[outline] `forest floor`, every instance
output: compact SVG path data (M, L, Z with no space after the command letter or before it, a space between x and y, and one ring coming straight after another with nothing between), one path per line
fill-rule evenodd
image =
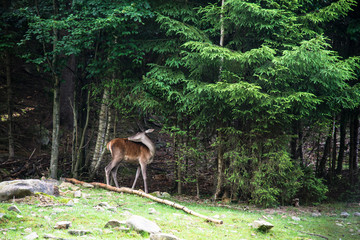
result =
M105 228L106 223L110 220L126 221L132 215L138 215L156 223L161 229L163 233L171 234L181 239L315 239L360 239L360 216L356 216L355 212L360 212L360 204L326 204L310 207L284 207L264 209L245 204L229 204L215 203L205 199L198 200L185 196L171 196L167 198L205 216L223 220L224 224L216 224L207 222L203 219L186 213L180 210L135 195L111 192L103 189L95 188L86 188L76 185L68 185L60 190L60 196L56 197L39 194L20 199L0 203L0 239L23 239L31 234L36 234L40 240L49 235L58 239L110 239L148 239L150 234L143 232L138 232L134 230L124 230L120 228ZM260 231L252 227L252 223L260 218L274 225L272 229L266 232ZM58 221L71 221L70 229L55 229L54 227ZM71 235L70 230L81 230L88 233L84 236ZM21 213L7 210L12 205L17 206ZM341 216L341 212L346 212L350 215L345 218ZM76 191L81 192L81 196L74 197Z

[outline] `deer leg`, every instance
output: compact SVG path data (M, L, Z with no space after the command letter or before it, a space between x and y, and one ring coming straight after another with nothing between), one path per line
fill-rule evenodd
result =
M146 168L146 164L140 164L143 178L144 184L145 193L148 193L147 183Z
M106 182L107 185L111 184L109 182L109 176L111 172L112 174L112 170L116 167L117 167L117 165L115 161L111 161L105 168Z
M105 168L106 183L108 186L109 184L109 175L113 167L112 166L112 162L110 162Z
M113 180L117 188L119 188L119 185L117 179L117 175L118 169L120 165L119 163L115 168L113 168L111 172Z
M135 186L138 178L140 174L140 166L138 166L136 173L134 182L132 186L132 188L133 190Z

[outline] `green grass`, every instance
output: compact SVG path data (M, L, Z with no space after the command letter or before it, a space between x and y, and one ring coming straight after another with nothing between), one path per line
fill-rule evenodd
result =
M84 237L70 235L67 230L54 229L55 223L59 221L72 221L71 229L93 231L84 239L145 239L149 238L148 233L138 233L132 230L124 231L104 227L108 220L115 219L124 221L132 214L139 215L157 223L164 233L172 234L182 239L296 239L325 239L318 236L307 234L310 233L324 236L330 239L360 239L360 217L353 216L353 212L360 211L359 206L346 207L342 204L322 205L312 208L294 208L290 207L278 209L259 209L252 207L248 210L244 211L242 207L238 205L216 206L204 203L188 202L177 202L192 210L211 217L217 216L225 222L221 225L206 222L202 219L188 214L180 210L133 195L110 192L102 189L90 189L80 188L83 193L88 194L87 198L82 198L72 207L61 205L68 199L72 198L71 192L65 196L53 198L48 197L49 201L60 204L56 206L42 206L37 198L30 204L20 202L14 204L20 209L21 213L11 212L6 209L14 203L8 202L0 203L0 212L5 214L0 220L0 239L22 239L29 234L29 228L38 234L41 240L45 234L51 234L57 237L69 239L83 239ZM249 226L253 221L262 218L276 226L268 232L260 232ZM107 209L103 210L96 210L95 206L101 202L106 202L116 208L116 212ZM323 216L313 217L310 212L315 209L321 210ZM345 219L340 217L340 213L346 210L352 215ZM150 214L149 208L154 208L159 214ZM292 216L300 217L301 221L293 221Z

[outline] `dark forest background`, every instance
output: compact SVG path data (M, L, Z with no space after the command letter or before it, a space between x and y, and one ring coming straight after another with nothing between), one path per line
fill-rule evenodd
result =
M156 144L157 152L148 174L150 192L158 190L236 202L245 201L264 206L289 205L294 198L299 198L301 203L312 204L327 200L352 202L360 199L359 165L359 122L360 106L359 69L360 35L359 2L354 0L298 0L290 1L276 0L168 1L164 0L130 1L101 0L55 0L49 1L3 0L1 5L0 42L0 180L36 177L72 177L92 181L104 181L104 168L111 156L105 149L106 142L115 137L126 137L149 128L156 129L149 136ZM121 185L130 186L136 167L124 164L118 175Z

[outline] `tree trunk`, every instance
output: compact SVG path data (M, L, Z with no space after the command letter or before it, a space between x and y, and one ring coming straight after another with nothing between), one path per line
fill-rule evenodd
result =
M177 155L177 162L176 160L177 168L177 192L180 196L182 193L182 163L181 158L178 153ZM175 133L174 138L174 147L175 153L177 153L179 152L178 146L179 146L177 139L178 137Z
M53 94L54 92L53 113L53 121L52 144L51 153L50 166L50 177L55 179L57 178L58 164L59 149L60 131L60 80L58 75L56 71L57 62L57 58L56 53L53 54L53 60L51 64L52 72L54 80L54 87ZM53 43L53 51L55 52L57 46L58 38L58 31L54 26L53 31L54 40ZM53 0L53 4L54 16L58 15L58 8L57 1Z
M56 74L54 77L54 87L53 118L53 122L52 143L51 151L50 170L50 177L55 179L57 178L58 162L59 151L60 127L60 83L59 78Z
M83 127L79 127L79 124L75 123L79 121L78 118L74 119L74 124L76 124L73 134L75 135L73 138L73 146L74 144L73 151L74 149L73 158L73 162L72 175L76 177L80 175L80 168L84 166L85 165L84 158L83 154L84 156L85 139L89 121L90 113L90 94L91 92L89 88L87 91L87 98L86 103L87 101L86 114L85 123ZM74 117L76 115L77 117L78 113L74 113ZM78 134L81 130L81 134L79 137ZM78 104L74 102L74 106Z
M219 137L217 157L217 175L216 188L214 194L214 202L218 199L220 194L222 190L224 175L224 158L223 153L224 155L223 148L223 139L221 130L220 128L218 137ZM224 33L224 8L225 0L222 0L221 3L220 24L220 37L219 44L222 48L224 44L225 31ZM219 74L219 82L223 81L221 77L223 64L223 59L222 57L220 61Z
M340 143L338 156L337 160L337 164L336 173L339 174L341 173L343 168L343 164L345 149L346 133L347 119L347 115L344 109L341 113L340 126Z
M334 117L333 124L333 144L332 155L331 172L332 176L336 175L335 174L336 163L337 149L337 134L336 121L336 117Z
M327 162L330 151L331 145L331 140L332 136L330 135L328 135L326 139L325 145L324 148L324 152L319 164L318 168L316 172L318 177L325 177L326 173L326 162Z
M223 139L221 129L219 132L218 138L219 138L218 142L217 161L217 178L216 187L214 195L214 201L216 201L218 199L223 187L224 173L224 158Z
M359 135L358 137L359 131L358 133L359 125L359 109L355 109L351 117L350 126L350 151L349 162L350 178L352 183L354 179L354 174L356 173L358 162L358 142Z
M7 98L8 128L8 145L9 159L13 159L15 154L14 147L13 126L13 107L12 94L11 73L11 58L10 54L8 50L5 50L5 61L6 71L7 91Z
M90 167L90 179L94 178L97 171L100 165L101 157L105 147L106 141L105 136L106 136L108 121L108 105L109 93L109 89L106 87L104 90L101 106L99 117L99 124L98 128L97 139L91 164Z
M294 121L292 124L292 133L293 137L291 139L290 144L291 158L294 162L299 160L300 158L300 163L304 165L306 165L306 164L303 159L303 149L302 151L303 145L303 134L300 121Z

